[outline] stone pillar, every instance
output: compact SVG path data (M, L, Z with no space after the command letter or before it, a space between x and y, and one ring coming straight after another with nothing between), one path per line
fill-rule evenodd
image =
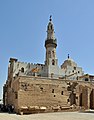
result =
M90 88L86 88L88 89L88 109L90 109L90 99L91 89Z
M82 106L86 109L88 109L88 88L87 87L83 87L82 92Z

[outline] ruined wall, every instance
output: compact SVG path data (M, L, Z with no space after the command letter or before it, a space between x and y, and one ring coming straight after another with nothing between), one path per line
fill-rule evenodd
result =
M4 100L4 105L13 105L15 109L15 112L17 110L18 106L18 95L19 85L19 81L17 77L17 80L13 80L11 83L11 86L10 86L8 81L6 84L7 87L5 92L4 95L5 93L5 98L3 98Z
M55 80L49 80L43 79L45 80L38 79L32 80L35 78L27 78L24 77L20 78L20 90L18 92L19 96L17 97L19 98L18 103L19 106L44 106L48 107L55 106L68 106L68 104L69 94L67 90L67 86L66 82Z
M12 86L7 89L8 96L7 97L8 104L13 104L15 107L15 111L18 112L18 108L19 109L22 107L39 106L39 107L43 106L50 110L54 107L58 106L61 107L70 107L75 104L76 106L80 106L85 108L86 109L90 109L88 108L94 109L94 84L89 82L79 81L74 80L72 81L68 80L56 79L52 79L39 77L23 76L19 76L14 80L12 81L11 85Z

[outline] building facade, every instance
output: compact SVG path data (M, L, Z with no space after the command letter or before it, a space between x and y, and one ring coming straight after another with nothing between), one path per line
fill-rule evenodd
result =
M45 41L46 55L44 64L38 64L40 63L35 64L31 63L27 63L21 62L14 58L10 58L8 69L8 76L5 84L3 88L3 101L5 106L9 105L13 105L14 107L15 112L19 113L24 112L32 113L35 112L53 111L70 110L72 109L72 105L74 105L76 110L80 107L79 106L86 108L84 109L88 109L90 108L94 109L94 85L92 79L90 82L89 80L85 81L84 77L85 79L84 73L81 67L77 67L79 66L68 56L67 61L66 59L60 68L58 64L58 59L56 54L57 40L55 36L54 28L51 16L48 24L47 27L47 37Z

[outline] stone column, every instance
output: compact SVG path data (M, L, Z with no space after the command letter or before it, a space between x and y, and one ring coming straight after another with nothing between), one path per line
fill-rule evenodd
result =
M88 109L90 109L90 97L91 89L90 88L86 88L88 89Z

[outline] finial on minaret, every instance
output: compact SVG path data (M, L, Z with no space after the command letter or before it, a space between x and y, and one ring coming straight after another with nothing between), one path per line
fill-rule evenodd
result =
M69 53L68 55L68 60L69 58Z
M52 15L50 15L50 19L48 20L52 21Z

